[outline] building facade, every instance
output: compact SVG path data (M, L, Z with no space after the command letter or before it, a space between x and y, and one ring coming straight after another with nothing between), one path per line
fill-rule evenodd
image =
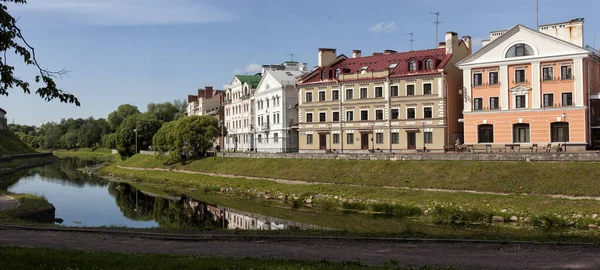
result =
M296 87L297 79L306 73L306 63L299 66L297 62L286 62L281 65L263 66L263 76L255 95L255 102L256 112L254 121L256 124L256 144L258 152L283 153L298 151L298 131L293 126L298 123L298 92Z
M571 151L600 146L595 140L600 139L600 102L599 58L596 50L584 48L583 37L583 18L567 22L540 26L538 31L519 25L507 30L490 32L490 41L484 41L484 47L459 63L459 67L463 70L464 86L464 140L466 144L488 144L502 146L509 144L530 144L537 143L539 147L554 143L566 145Z
M443 151L444 145L449 144L462 135L458 121L461 116L462 102L459 92L462 81L462 74L455 64L471 54L471 38L467 36L460 38L453 32L447 32L444 41L435 49L400 52L389 50L369 56L362 56L360 50L353 51L352 58L336 54L336 49L319 49L317 68L299 80L299 142L300 152L325 152L330 151L353 152L382 151L396 152L421 150L432 151Z
M0 109L0 130L3 130L8 128L8 126L6 116L6 111L1 108Z
M225 99L224 103L225 115L225 121L228 133L225 140L224 149L231 151L254 151L255 147L254 142L255 125L254 120L255 107L254 106L254 94L262 77L261 75L236 75L225 91Z
M201 116L203 115L216 117L222 125L224 118L224 90L214 90L212 86L206 86L205 89L198 89L197 95L188 95L188 103L187 114L188 116L197 115ZM216 144L223 145L223 138L220 136Z

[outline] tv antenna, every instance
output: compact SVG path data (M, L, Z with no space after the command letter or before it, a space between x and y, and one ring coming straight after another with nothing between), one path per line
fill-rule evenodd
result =
M410 35L410 40L409 38L410 44L410 49L412 52L413 48L413 44L414 38L413 40L414 32L409 32L411 33L407 33L407 35Z
M291 53L286 55L291 56L291 62L294 62L294 55L295 54Z
M436 42L434 47L437 47L438 43L438 39L439 35L438 33L439 29L439 24L443 22L439 21L440 12L432 12L429 14L435 15L436 17L436 21L434 22L436 25L435 42Z

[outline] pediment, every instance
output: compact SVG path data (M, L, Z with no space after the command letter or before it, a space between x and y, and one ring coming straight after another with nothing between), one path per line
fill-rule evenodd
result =
M548 57L557 57L566 55L589 54L590 52L576 45L551 36L534 30L521 25L517 25L476 52L458 63L459 67L506 61L515 61ZM533 55L527 56L506 58L506 53L514 44L523 43L529 46L533 49Z
M518 86L511 88L510 91L511 92L518 94L519 93L526 93L532 90L532 88L527 86Z

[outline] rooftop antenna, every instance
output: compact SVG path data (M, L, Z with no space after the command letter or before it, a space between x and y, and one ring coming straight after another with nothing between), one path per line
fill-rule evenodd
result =
M413 40L414 42L413 35L414 37L414 32L409 32L411 33L407 33L407 35L410 35L410 41L409 39L410 43L410 49L412 52L413 48Z
M294 62L294 55L295 54L291 53L286 55L291 56L291 62Z
M539 0L536 0L536 30L539 31Z
M436 17L436 21L434 22L436 25L436 34L435 38L436 42L434 46L435 48L438 44L438 36L439 24L442 23L439 19L440 12L432 12L429 14L435 15Z

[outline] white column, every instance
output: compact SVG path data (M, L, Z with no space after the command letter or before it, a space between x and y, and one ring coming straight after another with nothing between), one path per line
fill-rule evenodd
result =
M540 62L532 62L532 79L531 77L532 83L532 107L535 109L541 108L541 92L540 71Z
M463 94L464 112L470 112L472 109L472 90L471 92L472 84L471 80L472 78L471 69L467 69L463 70L463 79L464 85Z
M443 92L444 86L444 82L442 77L438 78L438 97L442 98L444 94L444 90Z
M508 87L509 83L508 78L508 66L500 66L499 74L500 82L500 96L501 94L500 102L501 110L509 110L509 91Z
M389 86L389 82L386 80L384 83L383 90L384 98L386 101L392 97L390 97L389 88L390 90Z
M584 76L583 59L581 58L575 58L574 61L574 70L573 70L575 78L574 84L575 84L574 98L574 102L577 107L583 107L584 105Z

